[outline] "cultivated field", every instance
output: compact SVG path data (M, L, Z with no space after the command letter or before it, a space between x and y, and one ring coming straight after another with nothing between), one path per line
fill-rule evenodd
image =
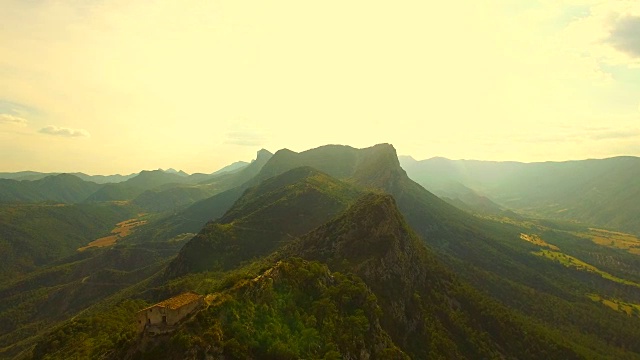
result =
M539 235L533 234L527 234L521 233L520 236L521 239L541 247L546 247L553 250L561 250L556 246L548 243L541 239Z
M77 250L83 251L91 247L103 247L110 246L114 245L117 241L131 234L132 231L137 227L146 224L148 221L140 219L146 215L144 214L138 214L138 218L134 218L117 223L115 228L111 231L111 235L97 239L91 242L86 246L82 247Z
M640 287L640 284L617 277L599 269L598 268L575 257L556 251L542 249L538 252L534 252L533 255L541 256L560 263L566 267L589 272L595 273L606 279L623 284Z
M640 304L636 304L625 302L621 300L617 299L610 299L604 298L596 294L589 294L588 297L592 300L600 303L614 310L619 312L623 312L630 316L634 315L640 317Z
M613 248L622 249L633 254L640 255L640 239L634 235L623 233L594 228L589 228L589 232L579 234L579 236L589 238L596 244Z
M520 233L520 239L536 245L540 247L540 251L536 252L532 252L533 255L540 256L561 264L568 268L573 268L579 270L597 274L606 279L623 284L640 287L640 284L617 277L600 269L573 256L563 253L560 248L543 240L539 235L533 234L528 234Z

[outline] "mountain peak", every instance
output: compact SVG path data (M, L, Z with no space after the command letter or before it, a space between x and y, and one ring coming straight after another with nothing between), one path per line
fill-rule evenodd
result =
M260 170L273 156L273 154L269 151L265 149L261 149L257 152L255 160L252 160L250 164L251 168L253 168L256 172L256 173L260 171Z
M399 160L403 165L408 164L413 164L419 162L415 158L409 155L401 155L397 157L399 158Z
M144 170L134 177L131 178L122 183L118 186L134 186L143 189L149 189L169 183L177 183L185 181L186 177L180 173L176 172L168 172L161 169L156 170Z
M172 174L176 174L182 176L187 176L189 175L185 172L181 170L179 171L173 168L169 168L165 170L161 169L157 169L160 171L162 171L166 173Z
M379 143L372 146L371 147L371 148L382 149L390 150L394 152L395 153L396 151L394 146L390 143Z
M223 167L219 169L212 173L213 174L229 173L232 172L239 170L246 167L250 163L243 161L237 161L229 165Z
M400 165L395 148L390 144L379 144L368 148L360 150L356 169L352 177L356 182L362 186L373 188L382 189L388 192L392 192L392 188L396 187L401 178L407 177Z
M256 158L257 161L265 160L268 160L273 154L269 151L263 148L264 149L260 149L257 153Z
M68 173L62 173L58 174L52 175L43 178L43 180L50 181L73 181L78 182L83 180L78 177L78 176Z
M394 186L403 171L400 167L395 148L389 144L379 144L368 148L358 149L343 145L326 145L299 153L286 149L279 150L266 164L261 173L261 178L267 178L284 172L290 169L301 166L311 166L335 178L348 181L362 186L387 190Z

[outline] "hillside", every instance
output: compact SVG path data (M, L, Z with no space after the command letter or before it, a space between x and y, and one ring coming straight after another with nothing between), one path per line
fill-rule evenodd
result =
M139 233L139 241L143 242L152 241L163 241L184 233L198 233L206 223L219 218L228 210L248 187L255 185L259 182L253 180L272 156L267 150L262 149L258 152L255 160L248 165L236 171L222 173L192 186L213 194L203 199L189 205L173 214L168 215L155 222ZM152 201L159 202L168 210L174 210L171 192L167 190L156 194L160 197Z
M168 258L172 257L182 243L153 246L137 247L118 245L108 249L93 249L72 255L52 263L28 274L0 284L0 359L13 358L26 348L32 347L36 341L42 340L42 336L66 321L78 316L82 318L93 311L93 306L107 306L114 295L117 299L127 298L131 289L141 285L165 266ZM108 324L103 321L96 325L103 327Z
M132 203L148 211L157 212L165 212L167 211L176 212L196 202L207 198L213 195L210 189L202 186L188 186L179 186L171 187L165 190L147 190L133 199Z
M126 301L115 307L111 317L101 313L83 321L74 322L54 333L35 348L32 359L57 359L83 357L101 357L107 359L196 359L214 358L235 359L282 359L315 358L333 359L369 357L376 359L409 359L393 343L379 324L379 308L373 295L363 282L356 277L332 272L324 265L299 259L290 259L275 264L253 280L239 282L232 288L211 297L211 305L182 326L173 334L144 338L135 333L134 327L127 326L126 316L132 316L141 305L139 301ZM96 347L86 343L76 344L78 331L88 332L96 341ZM117 339L114 335L117 331L122 335Z
M163 185L174 184L183 184L188 182L188 178L176 173L167 172L160 170L155 170L151 171L141 171L138 175L123 182L112 184L108 184L98 191L93 194L86 200L92 202L131 200L142 194L145 191L155 189Z
M223 217L206 225L200 233L186 244L168 268L167 274L170 278L193 272L221 269L226 270L238 266L241 262L265 256L292 239L313 229L345 209L360 193L348 185L340 182L312 168L300 167L264 181L255 187L249 188Z
M102 236L106 236L117 223L135 216L138 210L134 207L114 204L88 204L66 205L28 204L6 204L0 206L0 248L3 255L3 260L0 264L0 279L6 279L37 268L64 257L75 253L76 249Z
M556 340L505 310L464 285L429 252L405 222L392 197L387 195L369 194L359 199L346 213L309 233L284 253L295 253L305 258L325 262L333 269L356 273L375 294L382 309L381 324L397 345L413 358L490 358L494 357L543 358L580 358L577 354L557 343L551 346Z
M640 212L640 183L636 180L640 175L640 158L632 157L619 157L606 159L557 162L531 163L478 161L468 160L450 160L442 158L435 158L419 161L403 157L403 166L411 178L427 188L436 191L451 182L457 182L482 194L506 208L526 214L543 217L578 221L587 224L636 233L640 234L640 221L636 215Z

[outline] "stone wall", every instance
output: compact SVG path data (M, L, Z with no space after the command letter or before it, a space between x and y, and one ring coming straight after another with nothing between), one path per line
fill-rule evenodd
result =
M179 322L185 317L203 304L203 297L197 301L187 304L175 310L171 310L167 309L167 325L173 325Z

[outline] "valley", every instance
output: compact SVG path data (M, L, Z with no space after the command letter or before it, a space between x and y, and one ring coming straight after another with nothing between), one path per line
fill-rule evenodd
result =
M432 158L419 161L409 157L400 157L401 164L412 179L438 195L459 198L469 197L471 193L476 197L485 197L503 209L515 211L528 217L553 219L584 224L591 227L640 235L640 221L637 215L640 211L640 183L636 180L640 174L640 158L628 156L610 158L560 162L537 162L531 163L464 160L452 160L444 158Z

